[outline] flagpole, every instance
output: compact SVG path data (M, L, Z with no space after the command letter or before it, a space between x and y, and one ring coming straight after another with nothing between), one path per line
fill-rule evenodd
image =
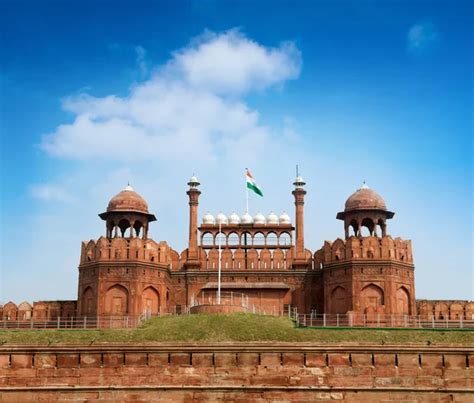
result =
M246 182L245 186L246 190L246 211L245 211L247 215L249 212L249 193L248 189L249 191L247 184L247 179L246 177ZM246 167L246 175L248 170Z
M221 257L222 253L221 248L221 221L219 221L219 232L218 237L219 235L218 250L219 257L218 266L218 279L217 298L217 302L219 306L221 303L221 268L222 264Z
M249 212L249 193L248 189L249 190L247 186L246 187L246 214L250 213Z

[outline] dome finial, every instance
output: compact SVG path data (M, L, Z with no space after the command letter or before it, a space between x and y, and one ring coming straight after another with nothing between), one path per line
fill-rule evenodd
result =
M366 181L364 178L363 183L361 187L361 189L369 189L369 187L366 183Z
M134 190L130 184L129 180L127 183L127 185L124 190L127 191L134 191Z
M193 171L193 174L188 183L186 184L188 185L190 189L197 189L200 184Z

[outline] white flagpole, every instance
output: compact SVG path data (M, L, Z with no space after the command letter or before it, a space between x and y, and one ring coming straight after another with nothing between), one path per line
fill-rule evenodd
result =
M219 232L218 237L219 235L218 250L219 257L218 266L218 281L217 298L217 302L219 306L221 303L221 268L222 264L221 257L222 253L221 248L221 223L219 220Z
M248 189L249 191L247 184L247 167L246 169L246 179L245 177L246 181L245 185L246 191L246 214L250 213L249 212L249 194Z

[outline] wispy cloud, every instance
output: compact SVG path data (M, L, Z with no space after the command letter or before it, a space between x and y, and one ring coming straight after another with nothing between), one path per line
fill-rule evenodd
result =
M135 46L134 51L135 49L136 55L136 63L143 78L144 77L148 74L148 65L146 57L147 52L146 51L142 46Z
M434 48L437 44L439 40L440 36L439 31L433 23L429 22L423 22L413 25L409 30L407 36L407 50L413 54L417 54L424 53Z
M47 184L34 184L36 185L31 185L29 189L31 196L37 199L48 202L57 202L70 204L75 202L75 199L64 187L55 185Z

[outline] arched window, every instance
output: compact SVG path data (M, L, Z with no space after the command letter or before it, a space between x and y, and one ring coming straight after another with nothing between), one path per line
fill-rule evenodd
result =
M266 244L270 246L277 246L278 242L278 238L276 234L277 233L271 232L267 234L266 239Z
M257 234L254 234L253 241L253 245L260 246L265 244L265 237L263 233L259 232L255 233Z
M221 246L225 246L226 244L226 237L224 233L220 232L221 233L217 233L215 239L215 244L217 247L220 243Z
M282 246L290 246L292 243L290 234L286 232L283 233L279 235L279 245Z
M246 245L252 245L252 237L250 233L246 232L244 232L243 234L242 232L240 243L245 246Z
M204 246L212 246L214 243L214 238L212 233L206 232L208 233L204 233L202 236L201 244Z
M130 223L128 220L124 219L122 219L118 224L118 226L120 230L121 237L129 237L130 235Z
M240 242L238 234L234 232L233 232L228 235L228 245L233 246L239 245Z
M361 224L361 235L364 236L369 236L373 235L374 229L374 223L372 219L368 218L364 218Z
M357 236L359 227L358 228L358 224L356 220L352 220L349 225L349 232L349 236ZM351 232L350 230L351 228L352 230Z

